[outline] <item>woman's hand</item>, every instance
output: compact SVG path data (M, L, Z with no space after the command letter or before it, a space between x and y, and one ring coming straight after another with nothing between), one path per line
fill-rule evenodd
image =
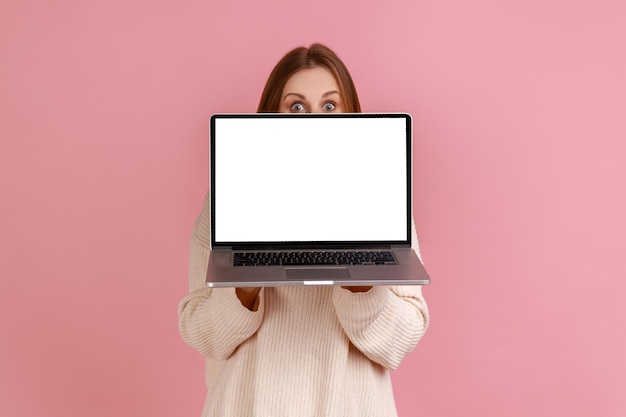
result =
M260 287L237 287L236 290L236 294L240 301L242 305L249 309L251 311L257 311L258 307L258 294L260 290Z
M342 286L342 288L346 289L354 293L359 292L365 292L369 291L372 287L373 286Z

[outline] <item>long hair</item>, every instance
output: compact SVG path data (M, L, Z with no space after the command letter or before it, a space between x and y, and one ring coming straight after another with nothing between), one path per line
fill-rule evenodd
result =
M256 112L278 112L283 89L289 78L299 70L320 66L329 70L336 80L338 84L345 111L353 113L361 112L360 104L353 81L346 66L332 50L321 44L315 43L308 48L304 47L298 47L289 52L276 64L266 83Z

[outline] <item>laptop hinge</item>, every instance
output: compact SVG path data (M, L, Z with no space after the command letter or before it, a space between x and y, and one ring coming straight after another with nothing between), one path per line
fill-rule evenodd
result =
M365 244L361 243L357 244L352 243L334 244L325 243L321 244L304 243L302 244L269 244L259 245L253 244L249 245L243 244L212 247L213 250L239 250L250 251L257 250L261 251L284 250L339 250L345 250L360 249L362 250L377 249L407 248L411 246L407 244Z

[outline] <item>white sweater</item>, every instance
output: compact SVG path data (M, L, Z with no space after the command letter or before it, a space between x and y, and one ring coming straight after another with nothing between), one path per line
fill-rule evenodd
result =
M241 305L234 288L212 289L206 287L205 277L210 243L210 204L208 194L191 236L189 275L190 294L182 299L179 305L179 327L183 340L206 357L206 378L208 393L202 415L206 417L332 417L372 417L397 416L393 396L389 370L396 369L404 357L410 353L423 335L428 325L428 311L419 286L377 286L366 292L354 293L340 287L267 287L260 290L257 311L251 311ZM418 245L414 234L414 249Z

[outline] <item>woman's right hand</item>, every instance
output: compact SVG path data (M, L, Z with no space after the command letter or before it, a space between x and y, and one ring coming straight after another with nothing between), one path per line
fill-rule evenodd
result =
M236 290L236 294L240 301L242 305L249 309L251 311L257 311L259 302L258 295L261 287L237 287Z

